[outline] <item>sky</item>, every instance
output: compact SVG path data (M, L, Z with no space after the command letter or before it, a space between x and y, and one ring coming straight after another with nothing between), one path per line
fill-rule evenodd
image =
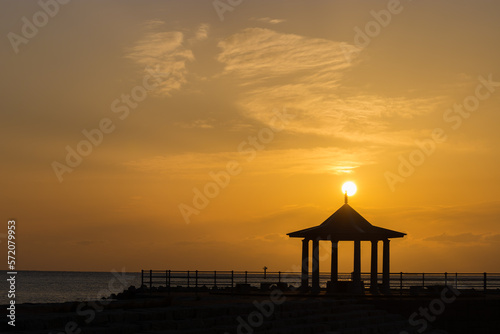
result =
M296 270L301 258L301 240L287 237L287 233L318 225L343 205L342 183L353 180L359 189L348 203L374 225L407 233L407 237L391 241L391 272L498 272L500 268L500 146L500 26L498 1L435 0L346 1L266 0L77 1L57 0L26 1L4 0L0 2L0 152L0 210L3 222L0 232L0 248L6 253L7 220L16 219L16 261L18 270L131 271L146 269L197 270ZM352 272L353 242L339 243L339 271ZM321 271L329 271L329 242L321 243ZM362 271L369 271L369 243L362 243Z

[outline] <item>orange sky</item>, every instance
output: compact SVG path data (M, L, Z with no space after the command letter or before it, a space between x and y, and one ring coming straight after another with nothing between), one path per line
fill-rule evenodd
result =
M500 37L499 4L491 1L244 1L234 7L226 1L74 1L64 4L49 0L45 9L36 1L5 1L0 4L1 55L0 144L2 159L0 211L5 224L0 231L0 247L5 251L6 220L17 219L18 270L138 270L142 269L207 270L287 270L300 263L301 241L287 238L286 233L320 224L344 203L340 187L347 179L356 182L358 191L349 204L373 224L407 233L407 237L392 241L391 271L464 272L499 272L500 232L499 148L500 100ZM352 272L352 243L340 242L340 272ZM362 271L369 270L369 244L363 245ZM327 241L320 269L329 270Z

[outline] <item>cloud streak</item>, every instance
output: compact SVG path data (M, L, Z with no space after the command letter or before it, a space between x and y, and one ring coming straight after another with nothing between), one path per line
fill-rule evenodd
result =
M371 94L345 83L350 70L363 60L355 58L353 62L348 61L344 55L345 43L329 40L282 33L273 30L260 28L248 28L227 38L219 43L221 51L217 59L225 65L223 74L230 77L242 87L242 91L237 102L245 116L268 124L271 116L269 112L272 108L283 104L295 111L298 116L287 129L295 132L347 139L356 142L368 142L382 144L395 143L407 145L415 138L415 130L394 130L392 123L396 120L413 118L417 116L427 114L442 102L442 97L424 98L391 97Z
M164 28L164 23L158 20L148 21L145 25L145 36L132 47L131 47L126 57L132 60L144 68L162 73L168 73L168 77L157 90L160 94L169 96L172 91L180 89L182 85L186 83L188 74L187 63L195 60L194 56L192 51L185 46L185 33L178 31L162 31ZM196 39L201 40L206 38L208 27L202 25L196 33Z
M245 157L239 152L191 153L167 156L158 156L153 158L127 162L126 166L138 171L166 174L173 178L202 179L207 177L207 173L224 169L228 161L236 160L241 162L246 174L253 175L275 174L280 175L315 174L333 174L338 175L347 174L364 165L373 164L376 152L365 150L359 150L355 153L345 150L333 148L315 148L309 149L269 150L258 152L257 156L253 162L245 163Z

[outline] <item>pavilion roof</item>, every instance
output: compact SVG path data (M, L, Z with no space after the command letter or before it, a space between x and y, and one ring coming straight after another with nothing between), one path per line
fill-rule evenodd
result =
M286 234L292 237L297 237L309 239L330 240L381 240L389 238L396 238L403 237L407 234L404 233L375 226L371 224L347 203L346 203L320 225L293 232Z

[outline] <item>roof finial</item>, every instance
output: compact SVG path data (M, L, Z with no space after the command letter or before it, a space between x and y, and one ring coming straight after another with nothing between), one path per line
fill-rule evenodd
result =
M356 185L353 182L349 181L345 183L344 183L342 187L342 190L345 194L345 204L349 203L348 202L348 196L351 196L355 194L357 189Z

